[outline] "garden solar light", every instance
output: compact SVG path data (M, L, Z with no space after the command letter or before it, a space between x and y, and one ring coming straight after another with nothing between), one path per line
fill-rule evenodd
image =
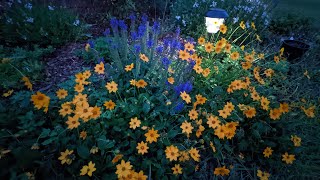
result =
M210 33L216 33L218 32L220 27L224 22L225 18L227 18L229 16L227 12L225 10L218 8L210 8L206 13L205 15L206 23L207 32Z

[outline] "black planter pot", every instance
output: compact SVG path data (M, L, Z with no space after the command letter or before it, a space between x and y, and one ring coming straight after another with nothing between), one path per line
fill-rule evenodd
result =
M289 61L293 61L301 57L310 47L311 46L303 42L295 40L284 40L281 47L284 47L284 55Z

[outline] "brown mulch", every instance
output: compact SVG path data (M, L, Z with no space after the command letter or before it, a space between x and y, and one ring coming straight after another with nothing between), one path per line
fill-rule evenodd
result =
M70 43L61 47L57 48L55 52L49 57L45 57L43 60L45 65L44 72L44 81L39 83L35 85L35 89L37 89L40 91L45 91L49 89L56 88L56 86L60 83L69 79L69 77L80 71L84 66L85 68L84 61L75 55L75 51L81 49L83 49L85 45L85 42L78 42L76 43Z

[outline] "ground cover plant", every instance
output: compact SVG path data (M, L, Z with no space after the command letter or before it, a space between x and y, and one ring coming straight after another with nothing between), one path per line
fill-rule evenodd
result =
M44 178L50 176L57 178L142 179L162 177L164 179L181 179L242 178L261 179L297 177L305 159L315 168L317 163L303 153L308 146L317 147L314 142L302 138L311 136L305 132L305 126L298 126L294 119L309 122L318 128L318 102L311 99L297 100L285 96L279 97L278 82L286 79L289 70L288 63L283 56L283 49L273 52L265 52L258 50L259 36L250 36L252 40L239 42L233 37L234 31L241 31L245 37L256 31L254 24L249 27L244 26L242 21L233 25L222 24L219 33L209 36L204 35L195 40L179 41L180 29L176 30L173 37L158 41L161 26L157 21L149 22L147 16L138 17L131 15L127 21L112 18L110 22L110 27L99 40L87 42L84 51L95 65L91 69L85 68L66 81L57 85L59 89L51 89L44 91L33 91L33 82L26 76L21 77L26 89L16 92L10 89L3 92L0 104L1 134L1 168L9 164L11 168L2 168L1 176L15 178ZM107 54L104 49L96 49L98 42L108 47ZM8 63L8 59L3 58L1 63ZM20 108L7 108L14 106Z

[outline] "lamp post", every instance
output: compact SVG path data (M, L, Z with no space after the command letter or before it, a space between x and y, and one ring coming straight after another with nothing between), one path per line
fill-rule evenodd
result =
M224 23L225 19L229 16L227 12L225 10L218 8L211 8L206 12L205 16L206 28L208 33L217 33L219 30L220 26Z

